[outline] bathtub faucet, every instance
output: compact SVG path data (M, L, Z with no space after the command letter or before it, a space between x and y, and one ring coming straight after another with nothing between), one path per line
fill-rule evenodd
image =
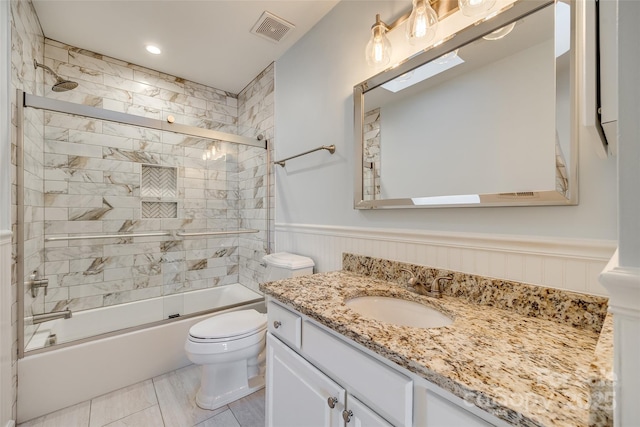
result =
M68 319L72 317L72 311L67 309L68 310L39 314L34 314L32 317L32 323L37 324L53 320L60 319Z

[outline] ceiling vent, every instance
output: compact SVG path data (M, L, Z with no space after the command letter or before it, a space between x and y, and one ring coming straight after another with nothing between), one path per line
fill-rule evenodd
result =
M250 32L261 37L276 43L281 41L295 26L289 22L269 12L265 11L258 20Z

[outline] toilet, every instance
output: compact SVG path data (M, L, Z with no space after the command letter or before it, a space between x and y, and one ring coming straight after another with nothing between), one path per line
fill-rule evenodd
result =
M203 409L216 409L263 388L265 383L265 347L267 324L266 314L251 309L236 311L215 315L193 325L189 330L189 334L185 344L186 355L192 363L202 365L201 384L196 396L196 404ZM314 262L310 258L284 252L267 255L263 258L266 268L264 281L271 281L313 273Z

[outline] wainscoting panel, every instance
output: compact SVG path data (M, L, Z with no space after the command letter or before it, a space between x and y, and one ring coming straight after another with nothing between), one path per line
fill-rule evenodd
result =
M311 257L315 261L317 273L341 269L342 253L346 252L474 274L608 297L607 291L598 281L598 277L616 249L615 241L604 240L540 238L535 236L494 235L473 233L455 233L416 231L403 229L386 229L281 223L276 225L276 250L292 252Z

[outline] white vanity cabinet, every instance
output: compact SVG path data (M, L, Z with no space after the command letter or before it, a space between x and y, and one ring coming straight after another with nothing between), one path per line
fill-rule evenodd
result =
M269 299L268 303L269 329L267 345L266 427L327 427L331 426L354 427L470 427L509 426L505 422L475 407L467 405L459 398L410 372L402 370L393 364L366 350L359 349L356 344L301 314Z
M267 374L268 378L266 396L266 427L294 427L303 426L334 427L343 426L342 412L345 408L345 390L269 333L267 339Z

